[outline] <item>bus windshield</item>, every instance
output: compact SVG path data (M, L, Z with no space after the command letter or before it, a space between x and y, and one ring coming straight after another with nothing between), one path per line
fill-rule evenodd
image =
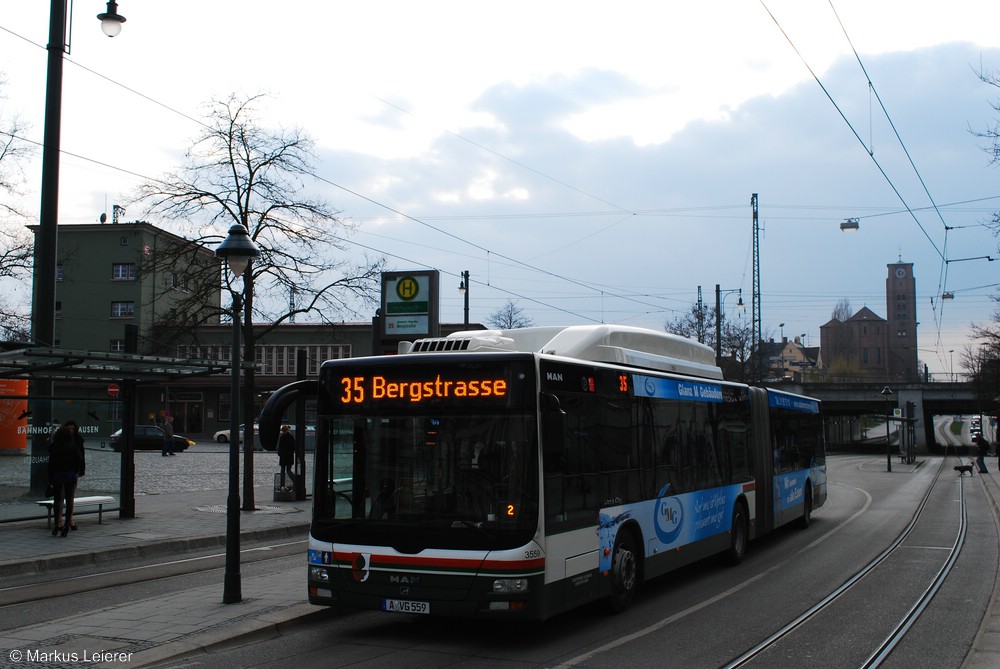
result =
M380 415L339 415L328 420L329 462L323 463L328 483L325 490L316 490L314 535L331 541L393 546L402 552L414 552L427 548L498 548L519 546L531 538L536 526L538 486L535 415L526 412L506 411L499 413L443 413Z

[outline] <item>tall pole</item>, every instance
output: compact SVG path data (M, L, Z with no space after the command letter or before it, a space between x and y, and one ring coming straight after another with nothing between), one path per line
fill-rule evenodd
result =
M241 601L239 538L240 524L239 465L240 443L239 433L240 415L240 373L241 363L240 340L241 330L240 313L243 308L241 295L230 286L232 297L232 327L229 458L225 566L223 604L236 603ZM246 227L236 223L230 226L227 236L215 251L217 257L225 260L234 281L242 275L244 281L243 288L247 290L250 267L254 258L260 257L260 252L250 237ZM253 428L250 414L250 424L246 425L243 442L250 445L252 453Z
M462 284L464 287L463 293L464 299L464 326L467 330L469 326L469 278L470 274L468 270L462 272L462 278L463 276Z
M886 385L880 393L886 398L886 428L887 444L886 448L887 464L887 473L892 471L890 440L890 399L893 393L893 391Z
M754 378L758 381L762 379L764 362L761 358L761 341L762 337L761 318L760 269L758 202L758 194L753 192L751 200L753 229L752 244L753 266L753 288L751 317L752 323L751 356L755 360L754 371Z
M715 325L716 363L717 366L721 366L722 349L721 346L721 297L720 284L715 284Z
M241 364L240 341L240 314L242 307L240 294L232 290L232 327L229 455L227 514L226 549L223 602L227 604L236 603L242 601L240 566L240 531L239 456L240 452L239 423L240 368ZM253 439L252 427L248 426L244 439Z
M33 344L52 347L55 340L55 293L60 152L62 83L67 14L65 0L51 0L50 6L45 113L43 137L41 197L39 226L35 236L32 308L31 320L32 328L31 336ZM43 491L48 480L46 470L48 430L52 419L52 397L54 393L54 382L50 380L31 380L30 396L45 398L32 401L32 425L38 427L33 436L30 481L32 490Z

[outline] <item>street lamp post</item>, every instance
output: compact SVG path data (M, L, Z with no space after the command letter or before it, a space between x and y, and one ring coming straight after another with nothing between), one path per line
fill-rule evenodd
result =
M241 356L240 349L242 295L230 287L232 298L232 320L233 324L231 358L230 423L226 544L223 603L228 604L242 601L239 550L240 543L239 444L240 404L239 400ZM226 262L233 275L232 280L244 275L253 259L260 257L259 250L250 237L245 227L240 224L230 226L227 236L215 251L216 256ZM245 438L252 439L252 429L247 429Z
M715 304L716 344L716 362L717 366L721 366L722 350L721 338L722 330L722 318L724 302L725 297L732 293L738 293L740 297L736 306L741 310L745 307L741 297L742 289L734 289L720 290L720 284L715 284Z
M460 293L464 296L464 326L467 330L469 326L469 277L470 275L468 270L461 272L462 280L458 289Z
M890 402L893 392L889 386L885 386L880 393L886 398L886 428L887 444L886 448L887 462L887 473L892 471L890 440Z
M32 308L32 342L44 346L55 346L55 305L58 221L59 174L63 62L67 46L67 3L63 0L51 0L48 45L45 113L43 133L41 196L39 224L35 237ZM48 427L52 417L51 399L55 382L34 380L30 394L43 399L35 403L32 424ZM125 18L117 14L117 5L109 1L107 13L98 16L104 24L116 23L119 29ZM44 459L40 465L32 464L31 487L45 486ZM45 452L47 436L43 429L34 436L32 451L37 454Z

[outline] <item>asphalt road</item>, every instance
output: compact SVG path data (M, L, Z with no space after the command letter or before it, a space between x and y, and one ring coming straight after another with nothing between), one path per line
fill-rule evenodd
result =
M720 667L755 645L843 584L861 566L880 554L906 527L929 489L928 509L899 551L803 630L776 645L748 665L756 667L857 667L919 596L957 538L963 485L969 521L965 544L952 573L885 666L959 667L975 636L991 596L992 579L985 577L983 565L996 565L998 557L997 527L981 484L971 479L958 480L948 466L935 485L938 460L913 472L888 473L872 458L841 456L830 458L831 496L808 530L783 529L753 544L742 566L724 569L711 559L643 585L630 611L610 616L602 603L595 603L539 624L510 624L328 609L270 639L244 639L164 666L183 667L378 667L391 666L450 667Z

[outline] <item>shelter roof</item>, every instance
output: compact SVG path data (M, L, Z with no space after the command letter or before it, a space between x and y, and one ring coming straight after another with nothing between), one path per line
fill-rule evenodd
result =
M0 352L0 378L20 378L32 380L75 381L130 381L154 383L221 373L231 371L230 361L205 360L53 348L29 347Z

